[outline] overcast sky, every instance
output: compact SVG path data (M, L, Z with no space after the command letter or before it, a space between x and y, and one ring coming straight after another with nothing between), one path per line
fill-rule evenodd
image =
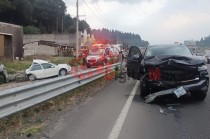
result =
M200 40L201 38L210 34L210 0L79 0L79 15L86 15L79 18L82 19L86 19L92 29L102 29L100 28L116 29L125 32L130 32L135 33L140 35L142 39L149 41L150 44L158 44L167 43L182 42L185 40ZM67 11L74 18L76 14L76 0L64 0L68 8Z

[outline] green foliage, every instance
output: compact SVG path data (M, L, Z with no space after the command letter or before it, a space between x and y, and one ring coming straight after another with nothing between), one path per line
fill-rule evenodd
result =
M23 28L24 32L24 34L39 34L40 32L40 31L37 27L31 26L27 26Z
M72 18L69 14L66 14L66 5L63 0L0 0L0 21L10 23L16 24L24 26L24 33L28 34L47 33L76 33L76 18ZM140 35L131 33L125 33L115 30L109 30L104 28L101 30L91 30L90 26L84 19L79 22L79 30L82 31L87 30L88 33L93 33L97 41L104 43L115 43L119 42L124 43L131 45L141 46L144 47L149 45L148 42L141 39ZM62 29L63 26L63 31Z
M68 64L72 66L77 66L82 65L82 61L83 63L82 58L77 58L79 59L73 58L70 59Z
M11 2L12 1L6 0L0 0L0 12L3 12L8 11L14 9L14 7Z
M201 39L201 40L196 42L197 47L198 46L205 47L210 47L210 34L209 36L202 38Z
M76 29L76 20L72 18L69 14L66 14L66 5L63 0L0 0L0 21L3 22L11 23L21 25L27 27L24 31L26 32L24 33L30 34L32 30L32 34L41 33L61 33L62 31L62 25L63 27L63 32L66 33L75 33ZM79 30L82 31L85 29L89 29L90 30L88 23L86 21L82 20L83 21L79 21ZM31 28L34 27L36 28ZM34 29L37 28L39 29Z
M53 57L53 59L52 57L50 61L55 64L65 64L63 63L67 64L70 62L68 61L72 59L68 57Z
M30 67L31 63L31 61L16 61L12 62L8 61L4 63L3 63L8 73L9 74L13 74L19 71L24 71L28 68Z

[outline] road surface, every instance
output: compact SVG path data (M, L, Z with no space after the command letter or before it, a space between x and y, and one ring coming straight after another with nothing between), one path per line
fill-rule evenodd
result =
M181 99L166 100L166 99L160 101L154 104L146 104L143 99L139 97L139 91L138 82L131 79L125 83L121 83L118 81L113 81L95 95L81 105L76 109L62 116L61 117L59 122L49 134L49 137L53 139L112 139L116 138L123 139L210 139L210 92L208 92L207 98L202 102L196 101L193 97L187 96ZM209 64L207 68L210 68Z

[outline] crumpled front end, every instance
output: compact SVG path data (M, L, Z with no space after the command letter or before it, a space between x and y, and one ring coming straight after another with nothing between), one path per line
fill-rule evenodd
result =
M146 78L145 83L150 90L149 94L161 95L174 94L174 92L173 91L182 86L187 92L204 90L209 88L205 88L207 83L206 83L209 79L208 75L207 68L204 64L204 63L196 59L190 58L181 58L179 57L175 59L171 58L165 59L167 58L159 59L156 58L152 60L145 61L145 69L147 76L144 77Z

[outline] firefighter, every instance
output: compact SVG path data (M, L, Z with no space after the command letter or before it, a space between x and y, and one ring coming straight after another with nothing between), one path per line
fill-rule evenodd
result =
M85 50L82 54L83 64L83 66L86 66L86 59L88 54L88 50L86 52Z

